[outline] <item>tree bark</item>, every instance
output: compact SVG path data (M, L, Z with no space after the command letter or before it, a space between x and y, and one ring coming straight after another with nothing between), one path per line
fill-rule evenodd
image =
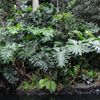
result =
M39 0L33 0L32 3L33 11L37 11L36 10L39 6Z
M21 0L16 0L18 8L18 11L22 10L21 9Z
M62 13L62 0L57 0L57 8L59 9L59 13Z

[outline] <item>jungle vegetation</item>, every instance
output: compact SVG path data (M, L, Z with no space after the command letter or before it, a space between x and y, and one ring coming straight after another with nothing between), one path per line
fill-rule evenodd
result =
M99 8L100 0L0 0L0 77L2 77L2 81L6 82L6 84L10 87L28 89L35 89L35 88L48 90L52 93L59 90L63 88L70 87L78 83L85 83L86 85L100 80L100 34L99 36L100 28L100 6Z

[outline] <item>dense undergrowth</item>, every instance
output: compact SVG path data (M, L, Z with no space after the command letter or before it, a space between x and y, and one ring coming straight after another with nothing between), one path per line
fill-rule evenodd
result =
M56 91L54 90L57 90L68 87L76 83L83 83L90 84L100 79L100 75L99 70L100 69L99 65L100 56L99 58L100 52L100 36L96 34L98 33L100 29L98 25L92 22L87 22L83 19L79 19L72 15L72 13L70 12L59 14L57 9L54 5L46 3L47 4L43 4L34 12L32 12L32 8L30 7L23 7L21 11L16 13L15 11L11 16L9 16L6 22L6 27L1 27L0 30L0 72L3 77L11 84L19 88L30 89L38 88L40 89L45 88L51 92L52 93Z

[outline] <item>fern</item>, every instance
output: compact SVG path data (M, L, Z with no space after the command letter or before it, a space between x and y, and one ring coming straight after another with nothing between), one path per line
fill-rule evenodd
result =
M42 39L43 42L46 42L52 40L54 36L53 33L54 35L54 30L49 27L44 29L43 28L43 33L44 37Z

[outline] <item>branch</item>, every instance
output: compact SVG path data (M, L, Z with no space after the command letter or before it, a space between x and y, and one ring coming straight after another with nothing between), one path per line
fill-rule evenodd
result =
M19 69L18 68L14 62L12 62L12 64L17 71L23 76L25 76L29 79L30 79L33 77L29 74L28 74L25 72Z
M72 85L76 80L78 76L80 73L80 68L79 66L77 74L75 76L72 81L68 84L68 86Z

